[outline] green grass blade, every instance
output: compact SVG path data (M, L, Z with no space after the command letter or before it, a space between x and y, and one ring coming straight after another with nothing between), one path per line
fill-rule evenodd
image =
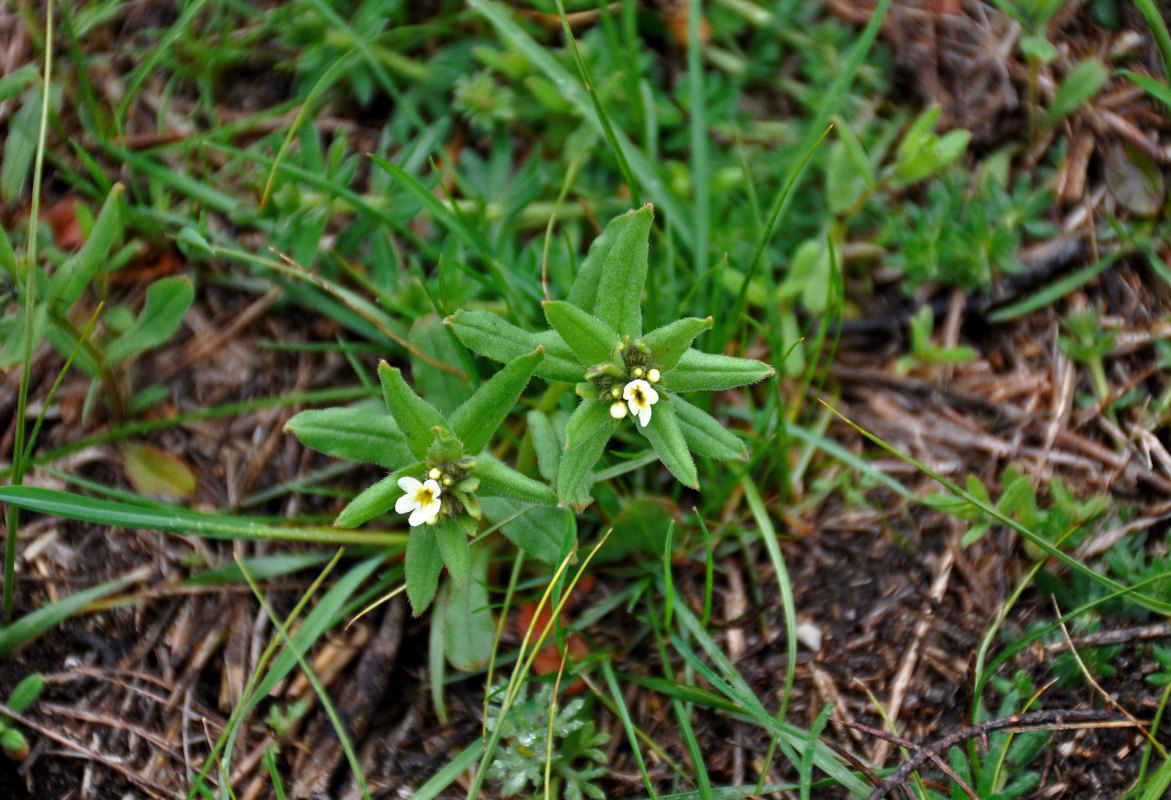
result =
M468 4L489 20L504 41L511 45L551 80L580 114L600 131L604 133L603 126L584 90L554 58L511 19L511 10L494 0L468 0ZM614 139L624 154L632 172L649 197L667 217L680 240L688 250L695 251L694 223L660 177L649 159L620 131L614 131Z
M696 737L690 721L688 712L684 704L678 700L674 700L672 704L675 716L678 723L680 734L691 760L698 793L700 800L712 800L712 789L709 776L706 769L704 756Z
M218 539L261 541L296 541L334 545L369 545L381 547L404 546L407 537L402 533L346 531L324 526L287 526L275 525L246 517L206 514L175 506L162 510L120 502L98 499L62 491L38 487L9 486L0 488L0 502L8 503L12 508L20 508L52 516L105 525L153 530Z
M687 20L687 81L690 117L689 123L691 168L694 197L693 222L695 226L695 245L693 249L694 275L695 282L701 282L707 270L710 244L710 188L711 168L708 151L709 134L707 128L705 77L701 50L704 44L700 31L700 26L704 19L701 0L689 0Z
M1136 5L1150 28L1154 39L1162 57L1165 77L1171 77L1171 34L1168 30L1167 24L1161 11L1153 0L1134 0Z
M622 723L627 738L650 798L655 799L656 794L639 747L632 718L614 672L612 662L608 659L601 661L601 667L606 684L610 691L613 701L613 707Z
M28 614L0 628L0 658L6 658L18 647L42 635L67 619L81 612L92 603L102 599L145 577L149 572L149 567L134 573L87 589L68 596Z

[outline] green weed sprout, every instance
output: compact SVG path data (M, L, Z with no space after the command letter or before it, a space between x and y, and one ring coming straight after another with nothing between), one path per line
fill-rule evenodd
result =
M0 715L0 747L9 758L16 761L23 761L29 755L29 746L26 738L8 715ZM8 699L7 707L16 713L22 713L36 701L44 687L44 678L39 674L34 673L21 680L13 690Z
M504 692L500 689L487 708L486 725L491 732L500 728L502 746L488 770L487 778L504 782L500 792L506 797L517 795L530 786L535 792L543 786L547 753L551 758L550 775L563 783L560 796L570 800L582 800L584 795L603 800L604 794L591 781L606 774L605 755L598 749L609 741L608 733L596 731L594 723L584 717L585 699L577 698L557 709L550 720L555 690L552 684L544 684L533 696L525 698L524 693L506 716L501 716L500 702ZM574 767L575 763L584 760L584 765ZM554 740L550 748L550 732Z
M704 353L690 347L695 338L714 324L712 318L683 318L644 334L640 301L647 275L649 237L654 210L648 205L613 219L590 248L565 301L545 301L542 307L551 329L537 333L525 331L488 311L458 311L446 320L464 344L485 357L505 363L540 345L549 355L535 370L537 377L574 384L581 401L568 422L556 479L559 503L580 506L589 502L581 487L623 419L629 414L663 464L681 483L698 489L698 478L692 452L723 460L748 458L744 444L710 415L678 396L689 391L717 391L754 383L775 373L771 366L756 360Z
M508 467L482 452L517 400L545 355L540 348L511 362L485 383L447 418L407 385L400 371L383 362L377 367L388 417L360 408L301 412L285 426L307 446L335 456L370 461L392 469L388 476L354 497L334 522L337 527L353 528L392 510L407 515L410 526L406 555L405 575L408 598L416 616L426 609L435 595L442 566L446 566L453 581L460 583L467 574L470 560L468 537L476 533L482 514L477 495L503 497L535 504L554 505L556 496L548 487Z

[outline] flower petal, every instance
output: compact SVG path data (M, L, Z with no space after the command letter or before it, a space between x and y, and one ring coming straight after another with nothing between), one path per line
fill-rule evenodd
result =
M423 507L416 507L412 512L408 520L410 526L415 527L424 524L428 519L428 515Z
M400 478L397 482L400 489L413 497L415 494L423 485L416 478L405 476Z
M397 500L395 506L395 511L401 514L405 514L410 512L418 507L414 492L411 492L404 495Z
M438 498L442 493L440 485L435 479L429 479L424 481L420 488L430 491L433 498Z
M650 420L652 415L651 405L647 404L640 409L638 416L641 427L646 427Z

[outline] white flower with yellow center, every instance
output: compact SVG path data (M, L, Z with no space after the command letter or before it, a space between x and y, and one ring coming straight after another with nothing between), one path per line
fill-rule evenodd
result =
M640 424L643 428L649 423L652 413L651 407L659 400L659 394L646 380L636 379L626 384L622 394L623 399L627 402L631 415L638 418Z
M408 521L410 526L414 527L419 525L433 523L440 512L441 506L440 498L442 491L438 482L432 478L421 482L411 477L403 477L398 480L398 485L405 494L396 501L395 512L402 514L410 514Z

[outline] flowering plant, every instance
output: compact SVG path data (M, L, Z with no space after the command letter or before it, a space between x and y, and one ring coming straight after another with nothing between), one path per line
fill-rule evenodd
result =
M333 523L340 527L355 527L391 510L408 516L409 531L405 570L408 597L416 614L421 613L434 598L442 566L446 566L453 581L460 583L467 573L470 560L468 538L476 533L482 513L479 495L509 498L534 504L553 505L556 496L547 486L516 471L482 452L519 397L545 353L540 348L511 362L485 383L447 417L409 388L400 371L383 362L378 367L384 404L388 415L362 408L301 411L285 427L306 445L338 457L372 461L393 470L388 476L354 497Z
M665 467L686 486L699 487L693 452L723 460L748 458L743 442L707 413L677 396L688 391L727 389L753 383L775 373L770 365L750 359L704 353L690 347L697 336L713 324L712 318L684 318L643 334L641 298L647 274L649 237L654 212L650 205L615 218L593 244L565 300L542 303L550 330L530 334L488 311L460 311L446 320L463 343L480 354L505 363L535 345L544 347L548 356L533 373L548 380L573 382L581 400L566 426L564 447L555 479L560 504L581 505L589 501L582 484L628 411Z

